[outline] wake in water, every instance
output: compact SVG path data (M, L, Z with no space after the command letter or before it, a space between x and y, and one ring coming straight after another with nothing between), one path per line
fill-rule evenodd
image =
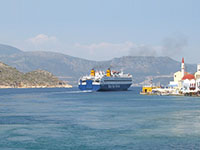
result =
M94 91L91 90L87 90L83 91L67 91L64 93L90 93Z
M59 91L61 92L54 91L56 92L52 92L50 93L57 94L63 94L67 93L68 94L81 93L91 93L95 91L90 90L82 91L76 90L72 90L74 91L61 91L63 92Z

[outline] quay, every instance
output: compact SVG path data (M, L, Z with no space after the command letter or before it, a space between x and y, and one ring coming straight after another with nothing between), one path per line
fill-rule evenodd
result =
M178 96L200 96L200 64L197 65L197 72L196 72L193 74L188 73L185 69L184 58L182 58L181 69L181 71L176 71L178 72L174 73L174 80L169 83L167 87L158 87L150 85L151 86L143 86L142 91L140 94L145 95L159 95Z

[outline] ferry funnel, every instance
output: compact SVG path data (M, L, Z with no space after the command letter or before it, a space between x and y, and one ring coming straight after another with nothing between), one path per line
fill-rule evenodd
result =
M111 76L111 71L109 67L106 72L106 76L109 77Z
M95 71L96 70L92 69L90 74L91 76L95 76Z

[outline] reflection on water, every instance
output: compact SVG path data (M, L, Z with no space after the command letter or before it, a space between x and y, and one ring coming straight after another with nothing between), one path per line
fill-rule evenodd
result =
M0 145L1 149L10 149L14 150L31 149L57 149L61 150L72 149L74 150L93 149L99 150L104 149L122 150L133 149L198 149L200 145L200 98L194 97L147 96L139 95L140 88L133 88L129 91L119 92L82 92L75 89L8 89L0 90Z

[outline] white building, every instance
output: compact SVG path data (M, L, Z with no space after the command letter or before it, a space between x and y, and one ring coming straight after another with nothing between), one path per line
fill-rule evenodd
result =
M196 82L196 90L199 91L200 91L200 64L198 64L197 67L197 71L194 76L195 76Z
M171 88L179 91L183 93L183 94L198 93L196 92L200 93L200 64L198 65L197 66L197 71L194 75L187 72L185 70L184 58L182 58L181 71L179 71L175 73L174 74L174 81L171 81L169 85L170 88L171 86Z
M199 93L200 91L200 65L197 65L197 71L194 75L190 74L185 75L182 79L182 84L183 86L182 91L184 94L189 93L187 94L192 93Z
M182 91L184 94L187 93L191 93L196 92L196 83L195 76L191 74L189 74L185 75L182 79Z
M186 73L187 75L187 72L185 72L184 58L182 58L181 69L181 71L178 71L175 73L174 74L173 78L174 76L174 81L170 81L169 87L180 89L182 88L182 78L183 78Z

